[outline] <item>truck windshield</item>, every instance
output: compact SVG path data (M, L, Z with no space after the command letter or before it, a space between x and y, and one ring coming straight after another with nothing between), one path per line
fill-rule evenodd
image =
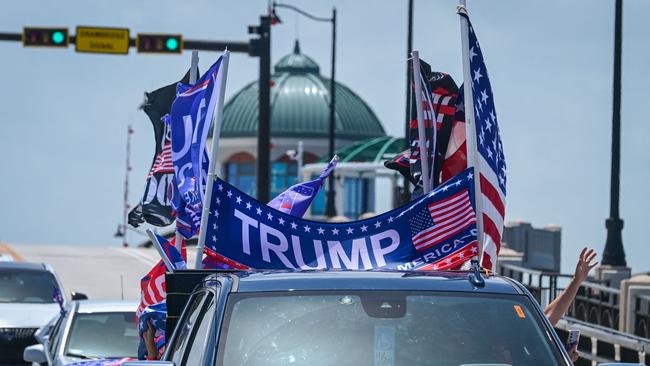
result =
M376 291L334 293L330 292L301 292L234 294L230 295L219 342L217 365L231 366L276 365L380 365L384 366L403 365L496 365L539 366L564 365L559 352L527 297L515 295L482 295L463 293Z

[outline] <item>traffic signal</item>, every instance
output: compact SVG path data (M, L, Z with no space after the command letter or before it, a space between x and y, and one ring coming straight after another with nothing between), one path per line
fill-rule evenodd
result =
M67 48L69 44L68 28L48 28L28 27L24 27L22 36L23 46L28 47L54 47Z
M183 47L182 35L158 34L137 34L136 41L136 48L138 53L171 53L178 54L182 53Z

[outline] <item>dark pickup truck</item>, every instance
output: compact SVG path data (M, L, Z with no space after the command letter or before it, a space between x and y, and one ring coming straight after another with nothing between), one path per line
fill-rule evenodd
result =
M329 365L418 366L422 365L459 366L497 365L538 366L572 365L563 345L531 294L519 283L507 277L486 276L478 281L468 272L338 271L263 272L181 271L167 276L169 341L163 361L130 361L127 365L253 366L308 365L312 366Z

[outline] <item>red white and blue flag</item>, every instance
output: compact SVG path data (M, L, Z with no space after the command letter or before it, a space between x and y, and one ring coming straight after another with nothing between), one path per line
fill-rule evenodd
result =
M482 212L483 234L483 257L482 266L491 270L495 269L497 257L499 253L505 213L506 183L506 164L496 114L492 90L482 52L474 30L466 13L460 12L461 16L467 19L468 26L469 50L468 54L472 80L465 80L465 89L471 84L473 111L464 111L474 114L478 155L477 164L477 172L480 172L480 190L477 194L478 207Z
M280 211L296 217L303 217L314 199L320 190L324 181L334 170L339 159L336 155L328 164L319 177L311 181L301 183L293 185L273 199L268 205Z
M476 217L470 199L468 190L464 190L456 194L445 198L439 201L430 203L417 214L411 218L412 239L416 250L423 251L431 247L439 244L451 237L461 232L470 226L476 223Z
M359 270L381 268L403 270L438 269L458 269L466 261L477 254L477 231L474 210L474 174L471 168L409 204L365 220L341 223L319 222L307 220L285 213L261 203L228 183L217 178L213 187L206 230L206 252L213 254L220 264L226 259L230 261L229 267L262 269L338 269Z
M136 312L137 319L146 307L165 301L166 295L165 273L167 269L162 259L141 279L140 285L141 293L140 303ZM183 239L181 254L178 254L178 251L175 247L175 238L169 241L159 237L160 242L166 255L170 258L171 264L181 267L185 264L186 254L185 242Z

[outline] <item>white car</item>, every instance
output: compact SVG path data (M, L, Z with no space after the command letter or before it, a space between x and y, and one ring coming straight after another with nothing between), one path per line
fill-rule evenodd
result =
M39 337L42 344L34 345L26 348L23 356L25 361L40 364L46 363L55 366L60 366L82 361L93 359L137 357L139 341L135 320L135 313L138 303L134 301L101 301L85 300L71 302L67 307L65 316L59 317L50 324L39 330Z
M51 266L41 263L9 262L3 261L0 265L0 364L4 365L11 364L23 364L23 349L28 346L37 343L34 334L36 330L43 326L60 312L60 307L53 297L55 286L64 292Z

